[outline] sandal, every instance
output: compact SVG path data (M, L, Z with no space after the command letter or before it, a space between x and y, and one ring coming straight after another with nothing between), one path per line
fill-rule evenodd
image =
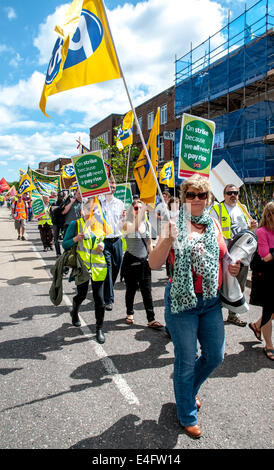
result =
M263 351L266 357L271 360L273 361L274 359L274 349L269 349L263 348Z
M148 323L147 326L151 328L158 329L162 328L165 325L163 325L159 322L155 320L153 321Z
M255 323L249 323L248 325L251 330L252 330L254 334L257 339L258 340L262 342L261 331L256 327Z
M228 316L227 321L228 322L233 324L237 326L244 327L246 326L247 322L245 322L241 320L236 316Z
M132 318L126 317L125 322L126 324L130 325L134 323L134 319Z

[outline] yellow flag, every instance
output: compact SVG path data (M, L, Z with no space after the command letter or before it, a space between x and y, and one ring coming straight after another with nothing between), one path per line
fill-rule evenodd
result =
M134 176L139 188L140 194L140 199L147 204L154 207L155 203L157 188L157 184L151 170L151 167L144 150L143 149L139 156L136 164L133 171ZM159 108L158 108L151 132L148 140L147 147L152 165L155 173L157 176L158 165L159 143Z
M173 161L172 161L165 163L165 164L161 170L160 173L159 177L159 181L161 184L165 184L169 187L174 187L174 165Z
M117 146L119 150L123 150L127 145L132 145L133 141L133 124L134 118L133 111L129 111L125 116L121 125L118 131L117 136L116 146Z
M69 9L62 25L57 25L55 29L61 36L57 39L49 65L40 102L40 108L47 117L45 110L48 96L70 89L122 77L121 72L109 28L103 5L101 0L74 0Z
M94 197L94 204L90 213L89 218L91 224L90 228L93 233L94 233L96 237L103 237L105 236L113 233L113 230L106 219L101 207L100 202L99 202L97 197Z
M23 193L31 191L36 189L29 176L26 172L21 178L19 183L18 192L17 190L18 195L22 195Z

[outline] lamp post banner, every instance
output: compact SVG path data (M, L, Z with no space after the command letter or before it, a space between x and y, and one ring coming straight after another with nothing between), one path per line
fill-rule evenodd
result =
M212 157L215 129L215 122L195 116L187 114L183 114L182 120L180 144L179 165L178 174L179 178L187 178L195 174L199 174L202 176L208 177L211 169Z

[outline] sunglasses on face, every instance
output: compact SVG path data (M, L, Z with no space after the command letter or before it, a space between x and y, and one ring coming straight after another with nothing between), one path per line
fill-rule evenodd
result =
M186 192L186 199L193 200L194 200L197 196L199 200L206 200L208 196L208 193L206 192L197 193L193 192Z
M139 206L135 206L133 207L134 211L139 211L140 207Z
M239 191L227 191L226 194L230 196L235 195L236 197L239 193Z

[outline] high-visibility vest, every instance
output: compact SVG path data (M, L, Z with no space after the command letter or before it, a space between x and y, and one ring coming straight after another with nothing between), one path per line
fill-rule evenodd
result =
M25 205L24 201L20 201L22 202L17 202L15 203L14 212L15 216L15 220L24 219L28 218L27 217L27 214Z
M218 218L222 231L224 238L229 239L231 239L231 219L224 203L222 201L220 204L216 204L211 208L210 213L214 210L218 216ZM246 216L243 211L242 211L246 221L249 226L249 222ZM239 208L241 207L237 204Z
M92 236L91 233L87 228L85 222L82 218L77 220L77 233L82 233L91 235L89 238L82 241L78 242L76 251L79 255L90 273L93 281L104 281L106 277L107 273L107 266L104 254L96 252L95 250L101 239L94 236Z
M47 209L45 206L45 214L39 219L38 224L39 225L43 225L47 223L49 225L53 225L49 211L49 206Z

